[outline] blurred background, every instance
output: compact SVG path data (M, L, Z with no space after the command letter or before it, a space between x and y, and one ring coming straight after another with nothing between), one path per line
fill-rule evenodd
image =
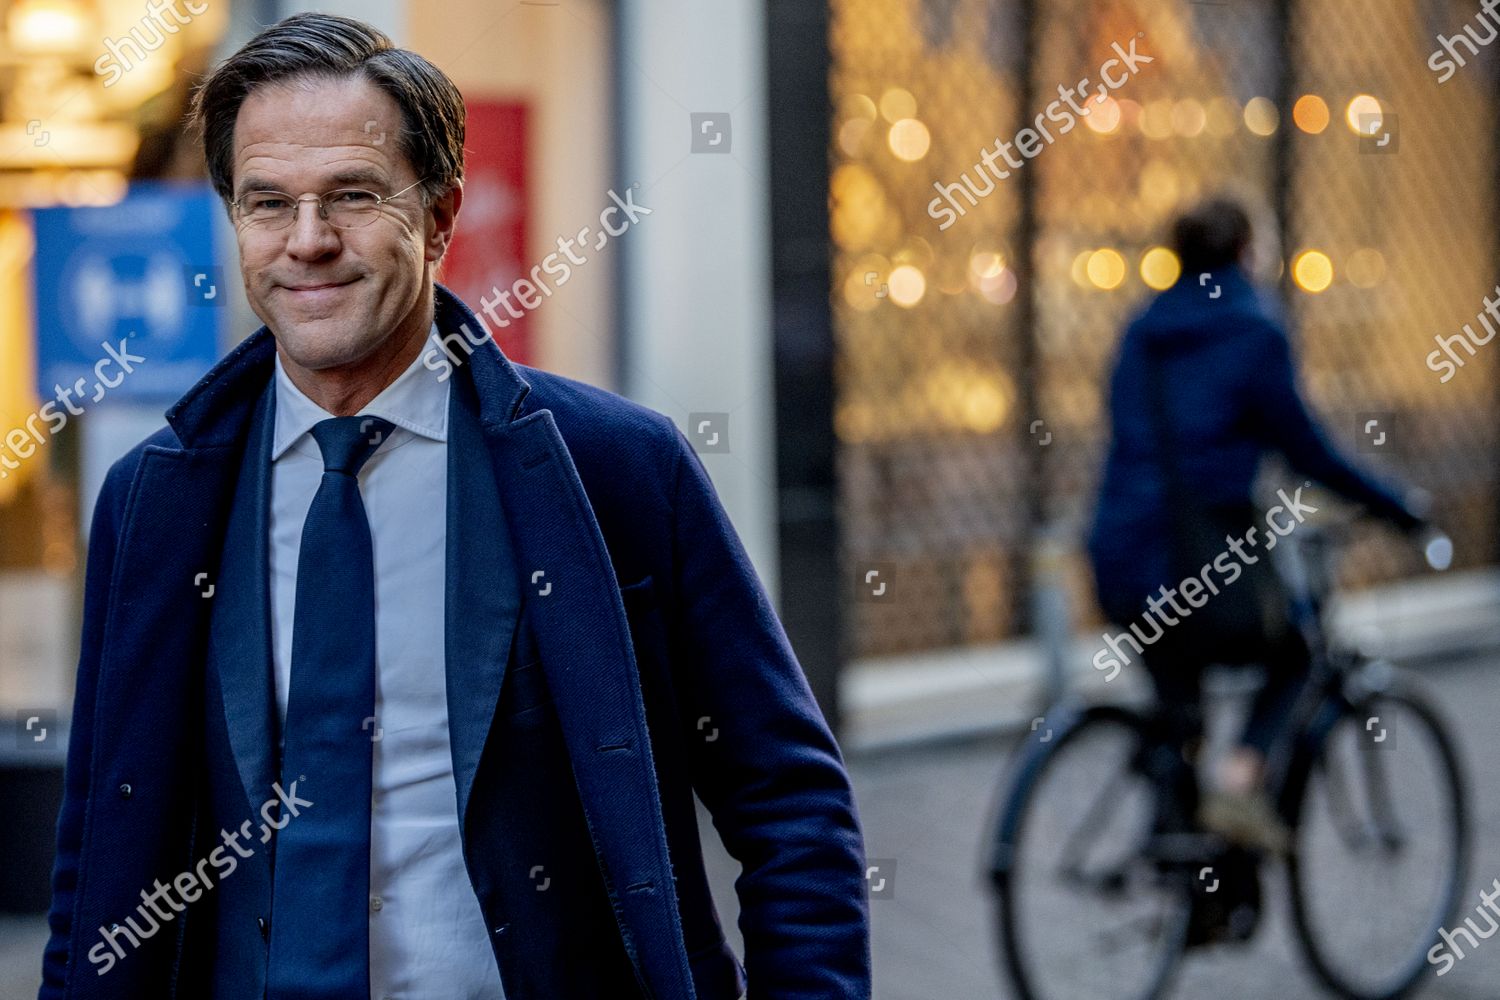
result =
M1102 631L1081 544L1108 435L1105 382L1122 326L1150 295L1179 280L1165 225L1194 198L1231 184L1257 212L1260 269L1291 323L1304 390L1338 444L1373 468L1428 488L1457 547L1453 572L1424 579L1388 532L1365 531L1349 564L1340 623L1368 646L1420 665L1470 728L1474 774L1500 761L1480 740L1500 684L1484 666L1500 639L1497 347L1449 348L1457 370L1445 381L1426 359L1500 296L1500 47L1450 42L1479 22L1475 0L715 0L443 0L364 0L315 6L371 22L451 75L470 105L466 198L444 281L470 303L522 276L627 190L649 213L578 266L567 284L499 336L508 357L614 389L671 416L698 447L851 762L871 855L899 862L892 891L872 901L878 997L1001 996L979 867L985 818L1011 742L1051 695L1098 680L1087 664ZM195 81L217 60L302 3L264 0L0 0L0 428L9 446L0 474L0 724L0 997L34 991L78 640L86 528L102 475L210 365L260 324L243 301L233 234L207 183L200 144L180 124ZM980 197L975 167L985 149L1032 123L1063 86L1094 76L1117 42L1151 58L1084 118ZM1250 949L1201 962L1180 995L1317 996L1274 925ZM127 335L149 361L38 444L9 436ZM1500 944L1447 976L1434 996L1478 997L1500 969ZM717 900L732 924L734 864L718 850ZM1500 869L1494 834L1480 844L1479 885ZM1477 818L1500 818L1493 792L1479 784ZM934 199L964 209L941 229Z

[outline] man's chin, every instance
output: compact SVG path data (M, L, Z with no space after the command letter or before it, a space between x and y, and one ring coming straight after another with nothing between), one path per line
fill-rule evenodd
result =
M318 371L338 368L357 363L370 354L374 345L358 341L357 332L348 330L347 320L315 321L299 321L271 327L274 336L284 354L305 370Z

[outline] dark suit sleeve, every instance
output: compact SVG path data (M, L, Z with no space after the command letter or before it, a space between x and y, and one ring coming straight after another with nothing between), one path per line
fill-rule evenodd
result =
M1255 362L1247 368L1253 374L1248 389L1250 405L1269 445L1281 451L1295 470L1315 479L1352 501L1368 506L1372 512L1390 519L1403 528L1410 528L1415 521L1396 490L1351 464L1331 445L1306 406L1297 387L1295 370L1288 337L1278 326L1267 324L1258 333Z
M56 827L57 846L52 877L52 898L48 918L50 936L43 956L43 980L38 1000L62 1000L70 972L69 944L72 934L73 913L90 778L94 708L108 601L119 529L118 515L130 478L121 462L112 470L96 502L89 539L80 652L65 771L64 796Z
M695 739L694 784L727 850L743 867L736 882L749 995L754 1000L805 998L857 1000L871 996L868 920L862 835L848 776L838 747L813 696L784 631L700 460L678 430L674 494L672 630L680 697L687 701L685 715L718 729L715 740Z

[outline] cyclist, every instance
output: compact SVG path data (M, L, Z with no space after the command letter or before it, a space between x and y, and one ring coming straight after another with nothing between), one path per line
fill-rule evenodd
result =
M1236 200L1218 195L1176 219L1171 238L1183 269L1178 282L1155 297L1125 330L1110 385L1111 440L1088 545L1100 605L1111 621L1133 629L1170 736L1146 764L1177 795L1159 805L1158 828L1183 828L1178 803L1196 812L1199 823L1239 844L1279 852L1288 849L1289 834L1263 790L1265 762L1309 670L1309 650L1287 614L1286 596L1265 555L1270 535L1250 493L1262 457L1279 451L1299 476L1282 494L1297 505L1305 475L1410 531L1421 527L1428 498L1420 491L1401 491L1352 465L1331 445L1299 395L1288 338L1277 310L1248 278L1252 230L1248 215ZM1260 663L1266 673L1236 747L1221 762L1211 787L1198 804L1189 747L1201 730L1201 674L1209 663ZM1203 602L1188 609L1179 598L1164 616L1147 615L1153 607L1165 611L1164 592L1192 576L1215 586L1208 595L1201 586L1184 589Z

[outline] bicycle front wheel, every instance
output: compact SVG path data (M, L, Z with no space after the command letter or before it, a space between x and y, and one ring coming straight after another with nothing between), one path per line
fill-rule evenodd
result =
M1133 715L1116 709L1095 708L1055 736L1055 743L1034 744L1051 738L1047 731L1034 735L998 823L993 874L998 892L998 927L1006 968L1020 1000L1149 1000L1161 995L1185 948L1192 889L1182 871L1151 857L1148 846L1157 790L1140 766L1143 724Z
M1400 687L1371 695L1341 712L1300 777L1293 800L1298 802L1296 848L1289 860L1294 922L1302 948L1314 971L1332 990L1351 1000L1388 1000L1407 994L1429 967L1427 955L1441 929L1456 914L1466 873L1469 842L1466 790L1456 749L1436 710L1416 692Z

